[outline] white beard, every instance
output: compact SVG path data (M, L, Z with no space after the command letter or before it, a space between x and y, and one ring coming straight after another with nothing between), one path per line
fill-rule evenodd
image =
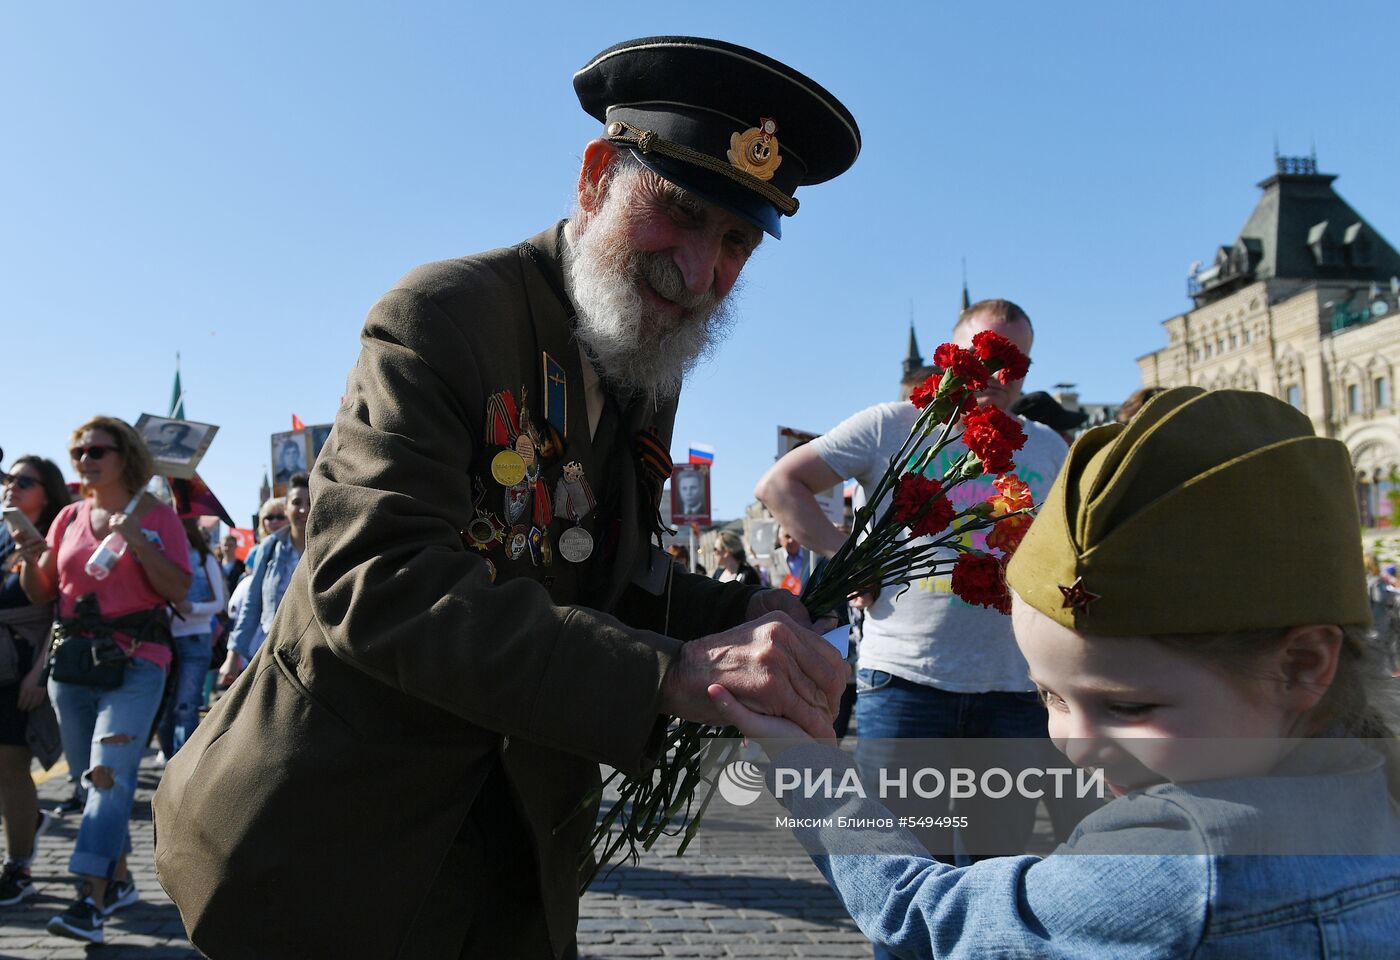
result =
M687 290L681 271L667 254L629 250L624 239L627 216L634 210L634 190L642 171L629 168L612 182L602 208L573 239L566 258L566 280L578 314L576 335L601 368L605 379L623 395L647 394L658 402L676 398L687 374L719 344L732 321L731 297L720 299L709 293L697 295ZM659 315L647 303L635 282L642 277L662 296L687 308L679 319Z

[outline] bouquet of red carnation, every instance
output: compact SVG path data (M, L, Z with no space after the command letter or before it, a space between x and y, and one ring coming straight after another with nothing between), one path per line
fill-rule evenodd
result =
M1029 526L1032 501L1028 486L1013 474L1015 452L1026 443L1019 421L992 406L975 407L969 399L994 376L1005 383L1024 378L1030 362L1010 340L986 330L974 336L971 350L944 343L934 353L935 372L911 394L911 401L920 412L912 431L854 520L855 533L809 583L801 599L815 617L832 611L853 593L908 583L921 578L951 573L953 592L966 602L1010 612L1003 568ZM956 486L986 474L995 474L996 496L958 511L948 497ZM960 440L967 449L937 478L928 475L943 449ZM1002 556L971 549L969 533L986 531L986 543ZM888 500L880 516L875 513Z
M971 397L994 377L1005 383L1024 379L1030 362L1010 340L986 330L973 337L971 350L944 343L934 353L935 372L910 395L920 412L910 434L855 518L853 533L820 572L810 579L801 598L814 620L829 613L858 593L907 584L924 577L951 574L952 591L966 602L1009 613L1010 602L1004 574L1006 562L1021 541L1031 521L1032 498L1028 486L1014 475L1014 454L1027 439L1018 421L994 407L975 407ZM693 838L714 790L714 779L729 760L738 731L678 719L669 725L667 751L652 771L640 778L623 777L615 771L603 787L620 779L619 798L597 824L582 872L582 890L626 845L631 860L663 835L685 834L676 854L681 855ZM997 494L963 509L955 508L948 494L961 483L992 473ZM941 451L960 440L966 448L939 477L928 476ZM986 531L986 545L1001 556L968 547L971 532ZM690 813L696 789L706 781L712 788L697 811Z

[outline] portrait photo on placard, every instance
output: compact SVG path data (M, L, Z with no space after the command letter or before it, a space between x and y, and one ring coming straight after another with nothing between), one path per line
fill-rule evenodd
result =
M142 413L134 426L142 438L156 463L156 475L171 476L187 480L193 475L195 467L212 441L219 428L214 425Z
M693 523L710 523L710 499L709 466L700 464L676 464L673 469L670 488L671 496L672 523Z
M333 424L317 424L306 427L310 435L311 449L311 461L313 465L318 459L332 428Z
M284 486L292 476L299 472L307 472L309 468L309 461L307 445L308 439L306 429L273 434L271 438L271 455L273 467L273 479L276 486Z

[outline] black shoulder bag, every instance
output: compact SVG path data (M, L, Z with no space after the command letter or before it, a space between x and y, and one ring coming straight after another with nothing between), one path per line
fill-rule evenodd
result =
M119 632L130 636L137 647L145 641L172 645L169 626L164 608L156 608L111 619L102 617L95 594L90 593L78 598L73 617L56 619L49 665L52 678L60 682L112 690L121 686L130 657L118 644L113 635Z

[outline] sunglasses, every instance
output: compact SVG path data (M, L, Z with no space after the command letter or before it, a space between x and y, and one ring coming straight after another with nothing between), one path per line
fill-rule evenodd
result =
M9 475L4 478L4 484L8 486L12 486L22 491L32 489L40 485L40 481L32 477L24 475Z
M75 446L69 450L72 461L78 462L85 456L89 459L95 461L103 459L108 452L118 449L110 445L93 444L86 446Z
M269 514L264 519L265 522L278 521L284 521L288 519L285 514Z

